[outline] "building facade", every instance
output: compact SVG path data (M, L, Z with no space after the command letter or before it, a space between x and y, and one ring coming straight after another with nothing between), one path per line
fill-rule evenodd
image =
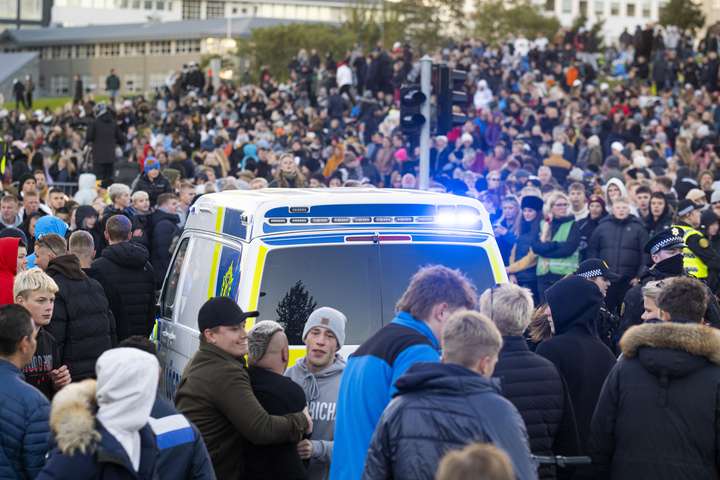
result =
M39 76L36 81L40 96L72 96L74 92L74 79L76 74L82 78L86 93L104 94L105 80L112 67L121 79L123 94L136 94L151 91L163 85L172 73L180 71L184 64L201 61L203 55L220 53L220 49L229 47L225 43L234 41L228 38L228 33L235 38L248 36L253 29L288 23L286 19L240 18L228 20L204 20L133 24L27 30L7 30L0 35L0 53L37 52L39 60Z
M52 11L52 24L66 26L79 26L144 22L149 20L166 22L173 21L252 17L271 18L301 21L319 21L342 22L345 18L348 7L355 4L350 0L159 0L54 0Z

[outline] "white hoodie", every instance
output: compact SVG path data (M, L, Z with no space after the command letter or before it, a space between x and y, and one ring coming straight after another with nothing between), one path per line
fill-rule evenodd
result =
M78 183L78 190L74 196L74 200L80 205L91 205L97 196L96 185L96 175L89 173L84 173L79 176Z
M141 441L139 431L148 423L153 405L155 401L160 369L156 356L135 348L116 348L104 352L98 359L96 365L97 384L96 395L98 407L97 418L122 446L126 452L135 471L140 467Z
M477 83L477 89L474 96L474 105L477 110L483 109L483 110L487 109L488 105L493 101L493 94L487 85L487 82L484 80L479 80Z

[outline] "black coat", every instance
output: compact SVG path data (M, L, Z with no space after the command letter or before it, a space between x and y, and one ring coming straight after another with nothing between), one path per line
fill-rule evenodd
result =
M665 229L670 228L673 223L672 213L670 212L668 207L666 206L665 212L656 221L651 214L645 219L645 225L648 232L648 238L652 238L656 234Z
M539 256L549 258L563 258L571 256L578 248L580 243L580 233L577 222L575 222L573 215L561 218L553 219L551 223L551 241L543 242L538 239L534 241L532 247L534 252ZM552 241L552 238L563 224L570 221L573 221L567 240L563 242Z
M181 230L178 226L180 221L178 215L168 213L161 210L157 210L151 214L149 224L149 233L151 261L154 270L156 287L159 288L162 284L172 256L171 248L175 237L179 235Z
M538 345L536 353L550 360L556 367L566 382L572 403L582 450L584 453L589 439L590 423L603 382L615 363L616 359L607 346L600 341L595 332L595 324L604 299L598 288L587 280L586 290L574 291L567 289L563 279L546 292L548 303L551 309L556 335Z
M106 247L102 252L102 256L94 261L92 265L91 274L102 285L108 299L110 308L116 320L118 342L132 335L140 335L146 337L151 333L154 324L155 304L155 277L153 268L149 262L150 254L144 246L134 242L127 241Z
M603 212L602 216L596 219L592 219L588 213L588 216L578 221L577 224L581 239L580 242L580 262L590 258L587 253L587 249L589 241L593 233L598 226L600 221L607 217L607 212Z
M536 468L531 460L525 425L516 408L506 399L501 396L496 383L460 365L422 362L412 366L396 381L397 395L383 413L374 433L366 460L363 480L382 479L433 479L439 462L448 450L461 448L467 444L475 442L492 443L507 453L511 460L518 479L537 478Z
M97 118L89 125L86 136L86 142L92 143L93 151L93 162L99 164L110 164L114 163L116 158L115 151L117 145L123 142L123 138L120 129L116 126L115 118L112 113L108 112Z
M60 363L68 366L73 382L95 376L95 364L98 357L115 344L115 323L103 288L97 281L87 276L80 267L78 258L73 254L59 256L50 261L46 273L55 281L59 288L55 298L53 315L50 324L46 327L48 331L56 340L61 353Z
M590 238L587 250L587 258L598 258L606 260L611 270L627 278L637 278L646 264L643 249L648 240L648 234L643 224L637 217L631 215L623 220L619 220L613 216L608 216L601 221Z
M530 251L534 242L538 239L540 222L539 219L529 222L521 219L520 231L515 244L515 249L514 260L517 261L525 257ZM515 273L517 279L521 282L526 283L530 283L536 281L536 267L534 266Z
M157 202L157 198L162 194L167 193L172 193L173 191L172 187L169 181L165 176L161 174L156 177L154 181L148 177L147 173L143 173L138 179L135 187L134 192L140 191L144 191L148 194L151 206L155 206Z
M536 455L577 455L579 444L572 405L565 385L556 367L547 359L530 351L524 337L503 337L504 343L492 377L499 379L503 396L512 402L518 410L524 420L528 433L531 451ZM540 467L540 478L555 478L554 468Z
M720 472L720 331L696 323L645 323L628 330L621 342L623 357L613 369L605 382L592 422L593 463L598 469L598 478L644 480L718 479Z
M284 443L264 446L248 444L245 454L245 474L243 478L250 480L271 478L295 480L308 478L306 468L298 454L296 443ZM300 412L307 406L304 390L289 378L265 369L251 366L248 371L254 395L265 410L272 415L283 415Z

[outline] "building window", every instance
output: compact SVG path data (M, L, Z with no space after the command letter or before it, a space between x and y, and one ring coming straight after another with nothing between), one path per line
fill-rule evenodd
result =
M55 96L67 96L69 93L69 81L68 77L62 76L51 76L50 88L51 94Z
M17 18L17 7L18 3L17 0L0 0L0 17L5 18L13 19Z
M172 46L170 41L155 41L150 43L150 55L167 55L172 53Z
M631 3L627 3L626 8L626 16L633 17L636 15L636 11L635 4Z
M587 18L588 16L588 2L585 0L581 0L579 3L579 12L580 16Z
M651 5L649 2L645 1L642 5L642 16L646 18L650 18L651 16Z
M562 0L562 13L565 14L571 14L572 12L572 0Z
M160 0L156 2L156 10L161 11L165 9L165 2Z
M135 74L128 74L124 76L125 91L132 93L137 93L142 92L143 88L143 79L141 75Z
M225 15L224 2L220 1L211 1L213 0L207 2L207 18L223 18Z
M613 16L619 16L620 12L620 4L615 2L614 2L610 4L610 15Z
M24 0L20 2L21 8L20 15L22 20L38 21L42 20L43 9L42 0Z
M150 74L149 79L149 89L154 90L165 86L165 82L168 76L164 74L160 73L156 73L154 74Z
M199 53L201 48L200 40L178 40L176 43L176 54Z
M104 57L115 57L120 55L120 43L113 43L111 44L100 44L99 49L99 56Z
M201 2L198 0L185 0L182 4L182 19L201 19Z
M595 15L596 17L600 17L604 16L605 10L605 3L601 0L595 0L593 6L594 4L594 9Z
M134 9L140 9L141 1L142 0L132 0L131 4L131 8Z
M84 93L89 93L94 91L97 89L97 85L93 82L93 77L89 75L84 75L80 78L82 78L83 86Z
M95 57L95 45L93 44L91 45L80 45L76 46L77 58L91 58Z
M51 49L51 59L66 59L70 58L70 54L71 48L67 46L52 46Z
M126 56L140 56L145 55L146 49L145 42L126 42L124 52Z

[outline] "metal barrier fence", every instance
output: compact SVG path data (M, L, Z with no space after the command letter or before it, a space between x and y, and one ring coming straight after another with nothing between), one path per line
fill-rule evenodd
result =
M67 195L71 197L78 191L78 182L54 182L48 187L59 189L63 191Z

